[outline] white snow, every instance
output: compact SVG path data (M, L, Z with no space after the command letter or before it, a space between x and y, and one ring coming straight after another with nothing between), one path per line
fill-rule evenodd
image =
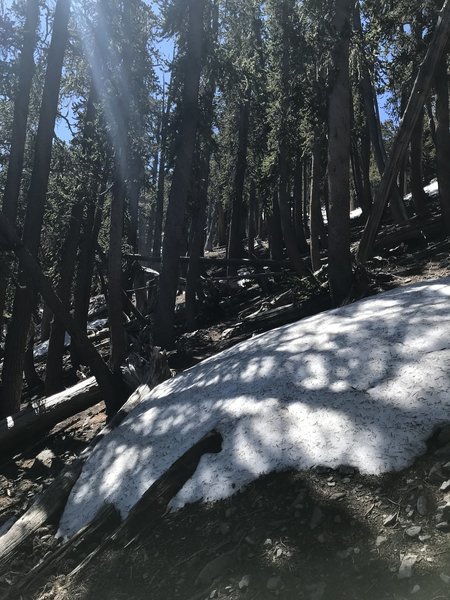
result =
M307 469L315 465L334 467L344 464L353 466L368 474L377 474L404 468L426 449L425 441L437 425L450 420L450 278L402 288L285 326L253 338L205 361L151 391L118 429L103 439L92 454L71 494L60 524L60 533L70 536L92 519L105 502L113 502L124 517L148 488L178 458L213 427L222 433L224 440L222 453L203 457L196 472L172 503L173 509L197 500L212 501L227 497L264 473L288 468Z

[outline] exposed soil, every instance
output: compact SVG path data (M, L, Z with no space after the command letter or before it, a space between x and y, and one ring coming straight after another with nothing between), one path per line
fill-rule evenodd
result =
M429 600L450 599L450 527L443 526L450 518L443 506L450 501L450 447L431 439L428 453L403 473L365 478L350 468L277 473L261 478L230 499L211 505L191 505L175 513L167 513L150 532L146 532L125 549L111 546L77 576L66 577L85 555L73 556L37 586L20 591L20 583L34 566L61 543L53 538L54 525L47 526L0 571L0 598L7 593L9 598L149 599L276 598L318 600L363 599L372 600L414 598ZM206 311L201 329L181 336L177 350L170 355L171 366L178 371L266 328L267 323L245 319L284 306L298 306L311 296L312 284L297 285L292 275L280 273L260 285L257 281L216 283L222 293L228 285L228 295L223 294L217 312ZM0 528L25 511L34 499L86 446L106 420L101 404L58 425L47 437L0 464ZM401 246L372 261L353 292L356 297L419 281L450 275L449 240L441 239L423 248ZM410 558L411 570L399 568L405 556ZM321 299L320 285L313 292Z

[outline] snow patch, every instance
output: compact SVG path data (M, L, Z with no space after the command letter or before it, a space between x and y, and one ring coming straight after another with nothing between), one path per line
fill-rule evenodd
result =
M172 502L173 509L198 500L213 501L229 496L262 474L289 468L304 469L319 465L335 468L342 464L354 466L368 475L403 469L426 449L425 441L436 425L450 420L450 278L398 289L279 328L246 341L207 360L152 390L120 426L100 442L87 462L70 496L60 524L60 533L70 536L91 520L105 502L113 502L124 517L147 489L185 452L206 433L215 428L224 436L223 449L218 455L204 455L196 472Z

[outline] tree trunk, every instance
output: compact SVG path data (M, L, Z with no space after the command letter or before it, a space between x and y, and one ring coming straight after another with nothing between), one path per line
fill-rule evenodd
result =
M323 227L322 220L320 196L321 192L321 182L322 180L320 144L317 135L314 141L311 174L310 199L310 208L309 212L310 218L310 254L312 269L314 273L321 268L321 257L320 252L321 248L320 239Z
M188 4L189 18L187 37L187 46L184 69L185 75L182 102L182 118L168 207L167 212L163 245L162 265L159 292L154 331L155 342L164 347L172 347L174 340L174 312L179 272L179 259L182 241L185 208L191 175L191 170L194 152L198 119L198 100L201 69L201 59L203 35L203 19L205 0L190 0Z
M14 101L14 111L12 129L12 134L6 182L4 191L2 208L3 212L12 223L16 224L18 202L23 168L31 86L35 68L34 57L37 36L36 32L39 19L39 0L28 0L26 17L24 27L23 42L18 69L18 83ZM0 338L2 338L3 320L10 269L10 265L6 257L2 256L0 260Z
M408 104L393 142L390 158L383 175L369 220L363 233L358 252L358 259L363 262L367 260L371 254L384 210L401 162L405 155L411 138L412 132L417 122L431 87L436 68L442 56L450 35L450 0L445 0L424 60L421 65L411 93Z
M53 289L49 281L43 273L36 259L26 246L22 243L16 232L4 215L0 213L0 235L8 245L12 247L22 266L24 275L29 283L29 287L41 294L44 300L53 312L56 318L61 322L84 357L99 385L109 415L115 413L124 401L127 392L120 378L114 377L101 357L88 338L86 332L80 328L63 305ZM5 418L9 413L4 413Z
M334 29L336 33L336 39L333 51L333 78L329 100L329 129L328 164L329 208L328 242L329 279L332 301L335 306L342 304L348 296L352 282L352 275L350 245L350 220L349 216L350 206L349 172L350 158L350 112L349 43L351 31L350 21L352 6L351 0L336 0L335 6Z
M372 81L367 63L367 59L363 51L360 60L360 88L363 99L369 132L375 160L380 176L383 174L386 162L386 152L383 139L379 114L377 98ZM409 220L403 201L403 194L394 185L390 201L390 206L393 217L399 225ZM356 4L354 16L354 25L360 36L363 42L363 35L359 5L359 0Z
M23 237L33 257L37 257L40 241L41 231L48 185L54 128L56 118L63 60L68 36L68 24L71 0L58 0L56 5L51 43L48 54L47 67L35 147L34 162L27 198L27 206ZM20 284L16 289L12 319L8 329L5 345L5 357L3 371L2 407L0 414L6 414L17 411L20 405L23 379L22 378L26 341L35 299L32 289ZM20 283L25 283L22 277Z
M426 213L426 196L424 191L423 170L422 158L423 144L424 110L422 110L412 134L411 141L411 176L410 178L412 199L418 216L423 217Z
M284 247L282 230L281 228L280 211L278 201L278 191L276 188L272 194L272 213L270 216L270 255L272 260L281 261L283 257L283 251Z
M249 200L248 232L248 252L250 257L254 255L255 249L256 222L256 185L253 178L250 183Z
M75 271L76 255L80 234L82 213L83 211L82 200L78 198L72 208L70 217L69 228L63 245L60 266L60 279L57 288L57 292L58 296L66 310L70 310L70 302L72 286ZM63 385L63 357L64 353L65 329L62 323L55 318L52 324L46 366L45 389L46 396L56 393L62 389Z
M302 167L301 162L297 160L294 173L293 202L294 200L294 230L298 248L301 253L307 253L309 248L305 235L303 207L302 172Z
M167 106L165 109L164 94L164 87L163 90L163 96L161 114L160 145L159 172L158 170L157 188L154 225L153 242L153 255L160 259L161 253L162 235L164 215L165 176L166 166L166 151L168 128L170 110L169 93L168 95Z
M243 232L242 228L243 214L243 202L245 177L247 168L247 153L249 129L250 111L250 91L248 90L244 99L239 107L238 124L238 144L234 174L232 193L232 205L227 256L230 258L239 258L243 256Z
M436 69L434 84L436 95L436 145L439 198L444 224L447 232L450 233L450 138L448 78L447 58L444 54L439 62Z

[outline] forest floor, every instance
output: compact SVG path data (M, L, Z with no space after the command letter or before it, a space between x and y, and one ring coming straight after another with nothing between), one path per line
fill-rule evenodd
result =
M42 529L0 573L0 597L32 599L160 599L201 600L211 598L337 600L364 598L370 600L417 598L423 600L450 599L450 536L444 523L450 520L445 504L450 503L450 446L431 438L427 453L403 472L376 477L363 476L351 468L275 473L261 478L230 498L213 504L195 504L165 515L149 533L127 548L112 548L98 557L80 576L67 577L77 562L60 564L61 572L54 573L36 586L20 590L20 583L37 563L57 547L52 525ZM308 300L311 290L293 287L293 277L282 273L263 289L255 282L229 288L228 296L222 294L219 312L206 314L204 326L196 332L182 335L177 350L169 356L172 368L179 371L273 325L282 312L295 318L295 308ZM106 421L102 404L57 425L46 438L0 464L0 533L29 506L35 496L48 486L63 468L77 457ZM450 275L450 239L438 239L424 248L398 247L373 260L356 296ZM253 319L274 309L268 321ZM321 308L322 294L316 290L317 305Z

